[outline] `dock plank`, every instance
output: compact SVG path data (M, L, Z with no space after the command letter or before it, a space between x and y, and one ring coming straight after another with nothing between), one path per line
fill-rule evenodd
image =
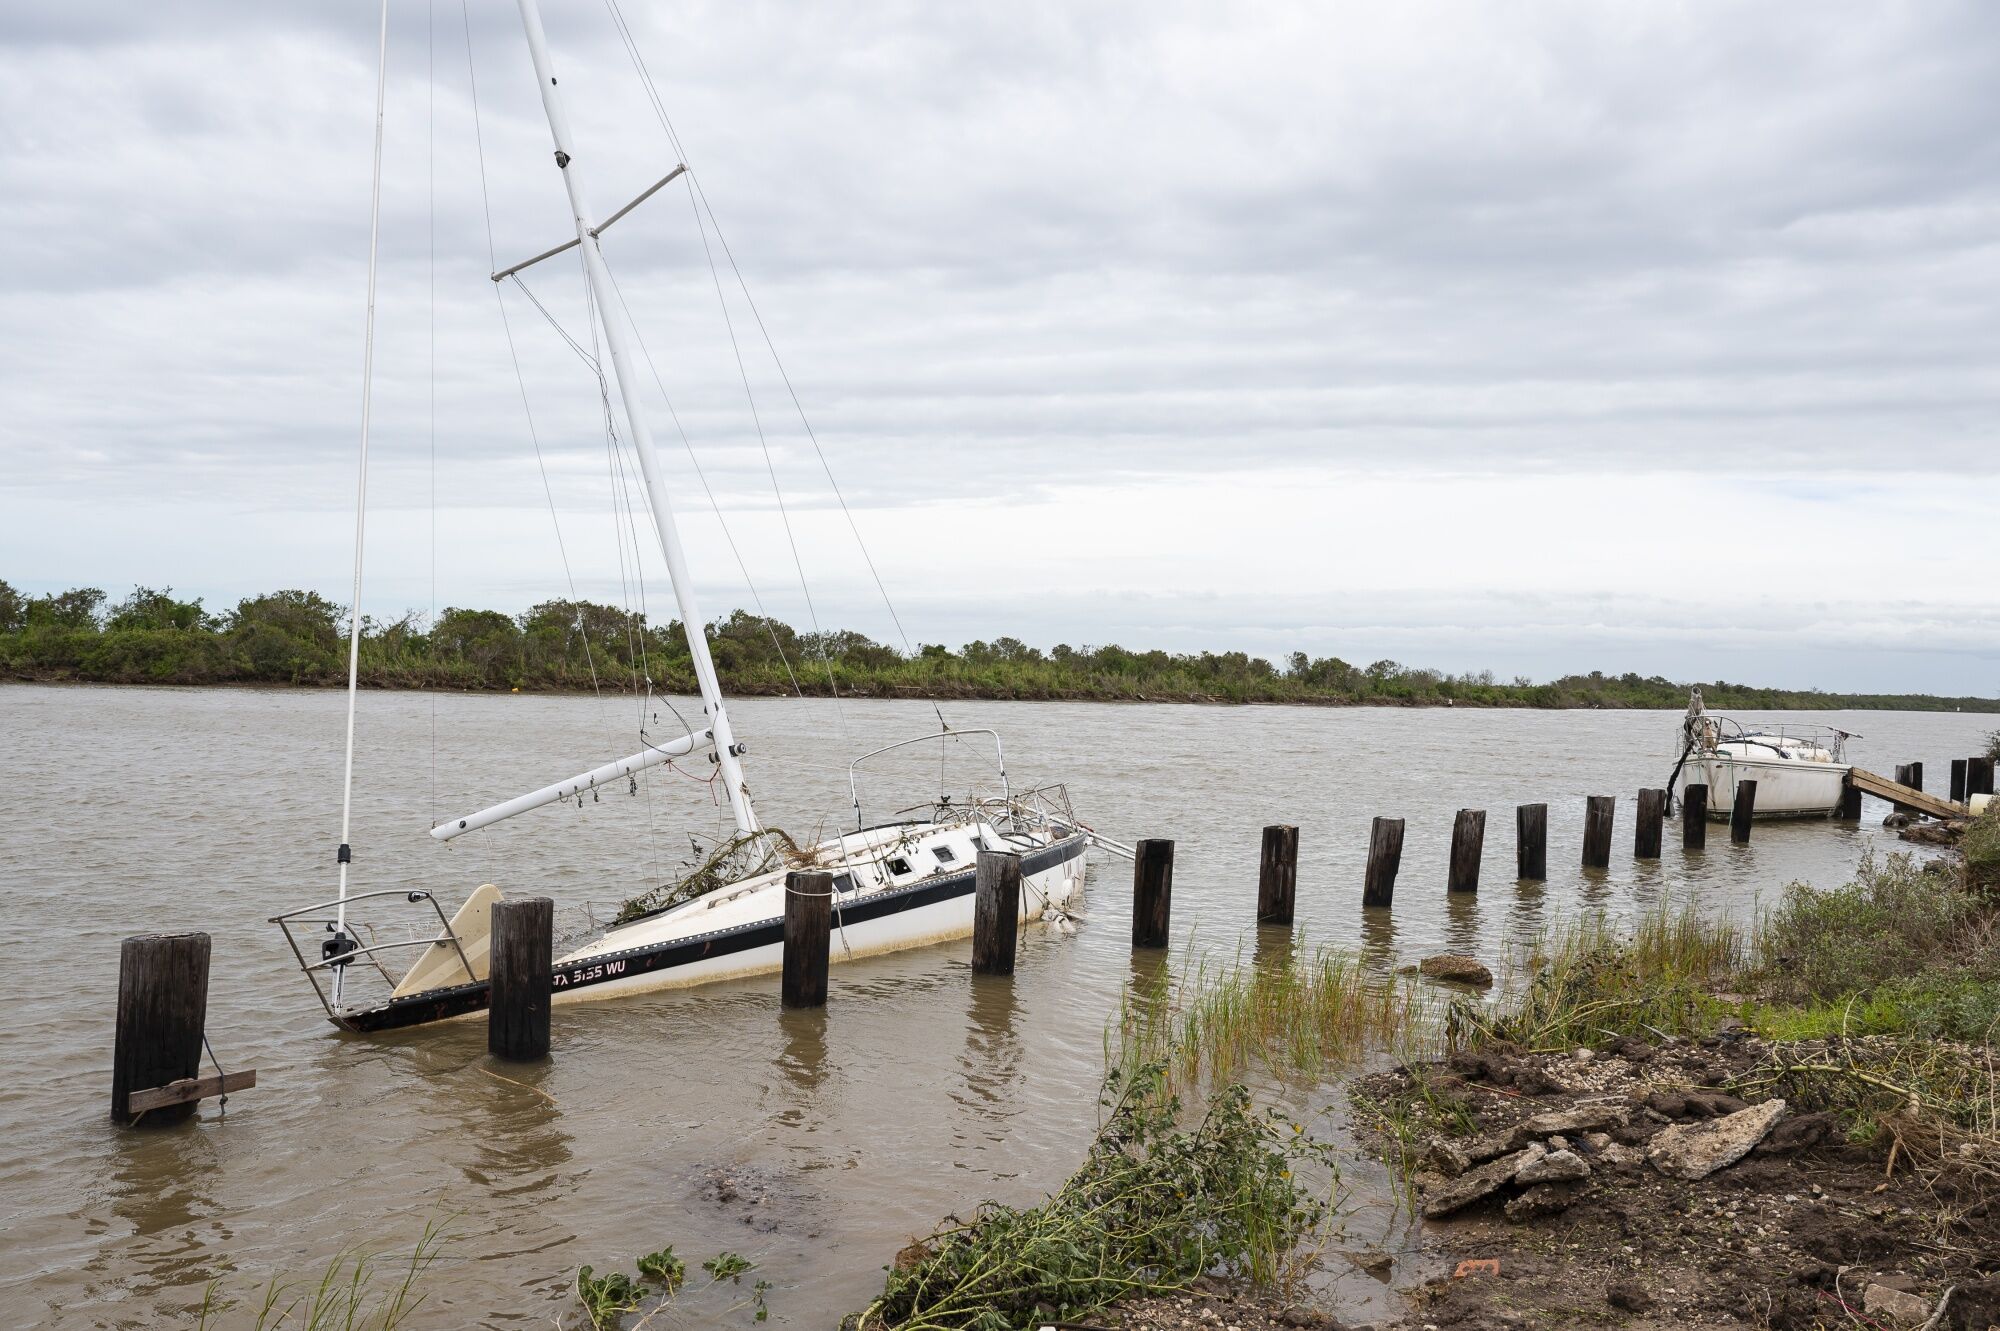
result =
M129 1092L127 1103L129 1111L135 1114L147 1110L194 1101L256 1086L256 1069L246 1069L222 1074L176 1080L163 1086Z
M1917 811L1938 819L1962 818L1970 815L1967 806L1898 782L1858 767L1851 767L1849 771L1849 783L1855 788L1902 807Z

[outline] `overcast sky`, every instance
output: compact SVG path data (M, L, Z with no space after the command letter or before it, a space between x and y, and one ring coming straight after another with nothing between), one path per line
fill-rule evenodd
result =
M913 640L981 638L1327 654L1543 677L1587 668L1857 689L2000 693L2000 10L1987 3L782 5L626 2L639 50ZM352 546L376 21L371 4L72 3L0 14L0 576L28 590L168 584L217 606L284 584L346 600ZM367 611L525 605L576 590L616 602L624 591L597 380L521 291L501 289L524 375L516 381L490 271L479 140L502 265L563 240L568 215L512 3L397 0L392 25ZM758 415L753 420L685 179L632 212L604 240L628 308L766 608L808 621L756 426L760 420L822 621L897 639L726 259L714 252ZM547 25L591 197L605 214L680 161L600 0L546 0ZM708 613L751 602L743 577L649 369L649 403ZM580 272L570 255L524 274L555 322L590 349ZM524 386L562 528L560 550L522 404ZM670 615L656 550L648 549L646 605Z

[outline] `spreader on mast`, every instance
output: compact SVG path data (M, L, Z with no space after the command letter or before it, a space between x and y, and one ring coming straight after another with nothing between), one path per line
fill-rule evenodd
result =
M734 740L705 633L705 624L691 582L675 518L667 494L622 324L611 312L621 306L613 288L577 166L573 140L551 62L537 0L517 0L555 150L554 159L564 179L586 275L601 320L607 348L675 596L714 743L714 759L718 763L739 832L747 835L760 830L742 774L739 758L744 749Z

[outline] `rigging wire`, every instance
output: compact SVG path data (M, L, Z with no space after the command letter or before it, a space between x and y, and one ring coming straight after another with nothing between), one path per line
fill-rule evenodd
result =
M617 0L603 0L653 110L678 158L686 167L691 198L699 201L700 210L706 213L754 321L777 370L859 550L894 625L906 655L915 656L914 647L829 462L729 244L692 163L676 131L653 78ZM930 700L943 730L950 730L934 697Z
M360 606L363 576L368 455L371 418L383 144L385 115L389 15L388 0L382 0L373 150L368 269L362 376L362 393L357 488L353 595L350 608L347 708L340 846L337 855L340 899L336 908L336 935L343 938L345 933L353 785L355 715L358 692L358 657L362 623ZM338 1005L345 967L334 969L334 998Z
M437 740L436 635L437 593L437 408L436 265L436 47L435 0L426 0L428 105L427 118L427 240L429 412L430 600L426 627L431 669L426 680L430 717L430 826L437 826Z
M643 559L636 523L632 520L630 491L621 488L622 452L602 362L596 319L601 318L586 272L582 272L586 317L590 330L592 363L599 367L596 378L604 427L613 534L618 554L627 658L631 673L639 736L645 742L647 711L653 688L646 650L645 615L648 609L643 574ZM647 787L648 847L653 864L649 889L662 881L657 826L654 819L650 780ZM635 651L632 585L627 579L626 532L631 536L632 574L638 585L638 631ZM624 513L620 512L621 495L624 501Z
M838 725L844 737L848 734L831 658L811 594L800 553L756 400L708 238L708 233L690 185L689 199L737 366L746 395L746 399L782 522L817 645L824 665Z
M544 490L586 660L593 692L602 713L603 698L581 606L540 442L510 320L499 284L493 283L495 296L527 427ZM469 0L460 0L466 47L468 78L485 233L489 256L489 272L498 267L477 90L475 62L469 15Z
M788 656L775 630L775 622L765 609L758 589L712 487L695 451L637 321L633 316L615 274L607 263L606 270L622 313L632 328L635 339L701 485L767 632L797 696L803 699L804 695Z

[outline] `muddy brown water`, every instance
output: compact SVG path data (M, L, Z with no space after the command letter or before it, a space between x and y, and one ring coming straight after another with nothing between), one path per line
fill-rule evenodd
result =
M580 1262L612 1267L668 1242L691 1263L726 1248L758 1263L743 1285L696 1292L654 1326L750 1323L750 1281L768 1278L771 1323L821 1328L866 1302L907 1237L985 1198L1030 1202L1073 1169L1093 1129L1107 1024L1135 967L1128 936L1129 869L1095 855L1076 933L1026 938L1013 982L974 979L963 944L837 966L824 1013L781 1013L775 976L557 1009L552 1060L526 1067L489 1064L479 1021L360 1039L331 1029L267 915L332 895L343 697L329 692L0 687L0 783L11 796L0 829L0 1052L0 1325L141 1327L199 1305L208 1286L244 1300L271 1278L311 1279L344 1247L407 1251L430 1221L448 1216L451 1235L414 1326L549 1326ZM1176 837L1175 946L1234 954L1251 942L1259 830L1273 820L1301 825L1299 923L1308 939L1352 946L1385 967L1448 948L1483 955L1592 906L1628 914L1674 894L1745 917L1794 879L1839 883L1867 848L1893 846L1870 799L1861 825L1760 825L1748 848L1714 835L1706 853L1633 861L1632 793L1663 782L1672 761L1672 714L964 703L945 709L954 727L998 727L1016 785L1066 780L1080 815L1111 837ZM454 898L481 881L555 897L568 924L602 913L686 856L685 831L718 826L707 786L662 775L643 797L543 810L446 849L424 835L429 824L632 750L634 704L581 697L366 695L356 782L356 890L422 884ZM119 1131L105 1117L119 938L136 932L205 929L215 937L209 1033L224 1065L257 1067L259 1085L179 1128ZM847 816L847 756L935 726L924 703L746 700L735 707L761 812L796 834ZM1839 712L1855 761L1880 771L1916 759L1936 773L1977 746L1990 717ZM1371 816L1409 820L1396 907L1365 919L1357 904ZM1347 1244L1409 1249L1378 1172L1351 1165ZM1447 902L1444 864L1454 809L1490 810L1482 889ZM1511 809L1530 799L1551 804L1548 884L1514 883ZM1608 874L1576 867L1585 795L1618 794L1617 850ZM871 819L922 798L938 774L934 749L863 787ZM1362 1311L1386 1296L1335 1261L1331 1292ZM1330 1087L1291 1095L1309 1113L1338 1101ZM960 785L982 768L963 755L945 773Z

